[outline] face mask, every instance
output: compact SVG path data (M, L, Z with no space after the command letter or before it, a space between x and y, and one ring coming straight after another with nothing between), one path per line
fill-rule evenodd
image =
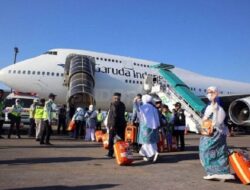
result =
M213 94L209 93L207 95L208 100L211 101L212 101L212 95Z

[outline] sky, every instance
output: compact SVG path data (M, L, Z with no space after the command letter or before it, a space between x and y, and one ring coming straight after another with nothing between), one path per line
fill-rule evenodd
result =
M14 47L19 47L17 61L24 60L38 55L52 48L65 48L82 49L138 58L172 64L178 67L205 75L250 83L250 0L245 0L0 0L0 68L12 64L14 59Z

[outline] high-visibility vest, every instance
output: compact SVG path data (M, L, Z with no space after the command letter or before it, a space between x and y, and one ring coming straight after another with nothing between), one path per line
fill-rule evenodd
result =
M13 105L11 113L15 116L18 117L20 117L22 109L23 109L21 105Z
M98 113L97 116L97 120L98 122L102 122L103 120L103 114L102 113Z
M5 105L4 104L4 100L3 99L1 100L0 98L0 115L2 113Z
M42 119L43 117L44 107L42 106L38 106L38 104L35 108L35 112L34 117L36 119Z
M45 102L44 110L43 115L43 117L41 117L45 120L47 120L51 121L52 119L52 107L53 101L51 100L49 100Z

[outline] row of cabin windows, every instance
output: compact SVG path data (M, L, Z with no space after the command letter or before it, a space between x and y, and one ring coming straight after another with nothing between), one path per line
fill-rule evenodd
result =
M122 63L122 61L121 60L117 60L108 58L96 57L96 60L107 61L111 62ZM147 67L149 67L149 65L142 64L136 63L134 61L134 66Z
M134 61L134 66L147 67L149 68L149 65L142 64L136 63Z
M200 92L204 91L202 92L206 93L208 91L205 89L202 90L200 87L198 90ZM191 92L192 91L196 91L196 88L190 87ZM222 91L220 91L220 94L224 94L224 92ZM232 94L232 92L227 92L227 94Z
M126 78L125 83L139 84L142 84L142 81L128 80Z
M64 73L56 73L52 72L38 71L33 71L27 70L29 71L24 70L20 71L22 70L9 70L8 73L11 74L11 73L14 74L26 74L31 75L29 74L36 75L41 75L45 76L43 75L51 76L55 76L59 77L59 76L63 77L64 75Z
M108 58L104 58L100 57L101 58L97 57L96 56L96 60L107 61L111 62L122 63L122 61L121 60L117 60Z

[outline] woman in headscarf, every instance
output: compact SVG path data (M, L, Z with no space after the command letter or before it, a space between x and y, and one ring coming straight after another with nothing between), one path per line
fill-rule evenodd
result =
M202 178L208 180L214 179L223 180L227 180L234 179L234 176L230 174L230 170L228 158L228 151L226 139L228 132L228 128L225 126L224 121L226 114L222 107L216 101L219 93L217 87L212 86L207 89L207 97L210 102L205 111L203 118L203 120L211 119L212 121L213 132L211 136L202 136L200 140L199 152L201 163L205 170L208 175Z
M95 133L97 117L97 113L96 110L95 110L93 105L90 105L88 110L85 115L86 121L86 132L85 139L86 141L90 141L91 140L92 142L95 141Z
M139 109L140 110L139 115L140 124L139 129L140 127L139 134L139 144L143 144L139 152L139 154L143 156L143 160L147 161L152 157L153 157L153 161L154 163L157 159L159 154L157 150L158 134L158 128L160 125L158 111L152 103L152 97L149 95L143 95L142 98L143 105L140 106Z

